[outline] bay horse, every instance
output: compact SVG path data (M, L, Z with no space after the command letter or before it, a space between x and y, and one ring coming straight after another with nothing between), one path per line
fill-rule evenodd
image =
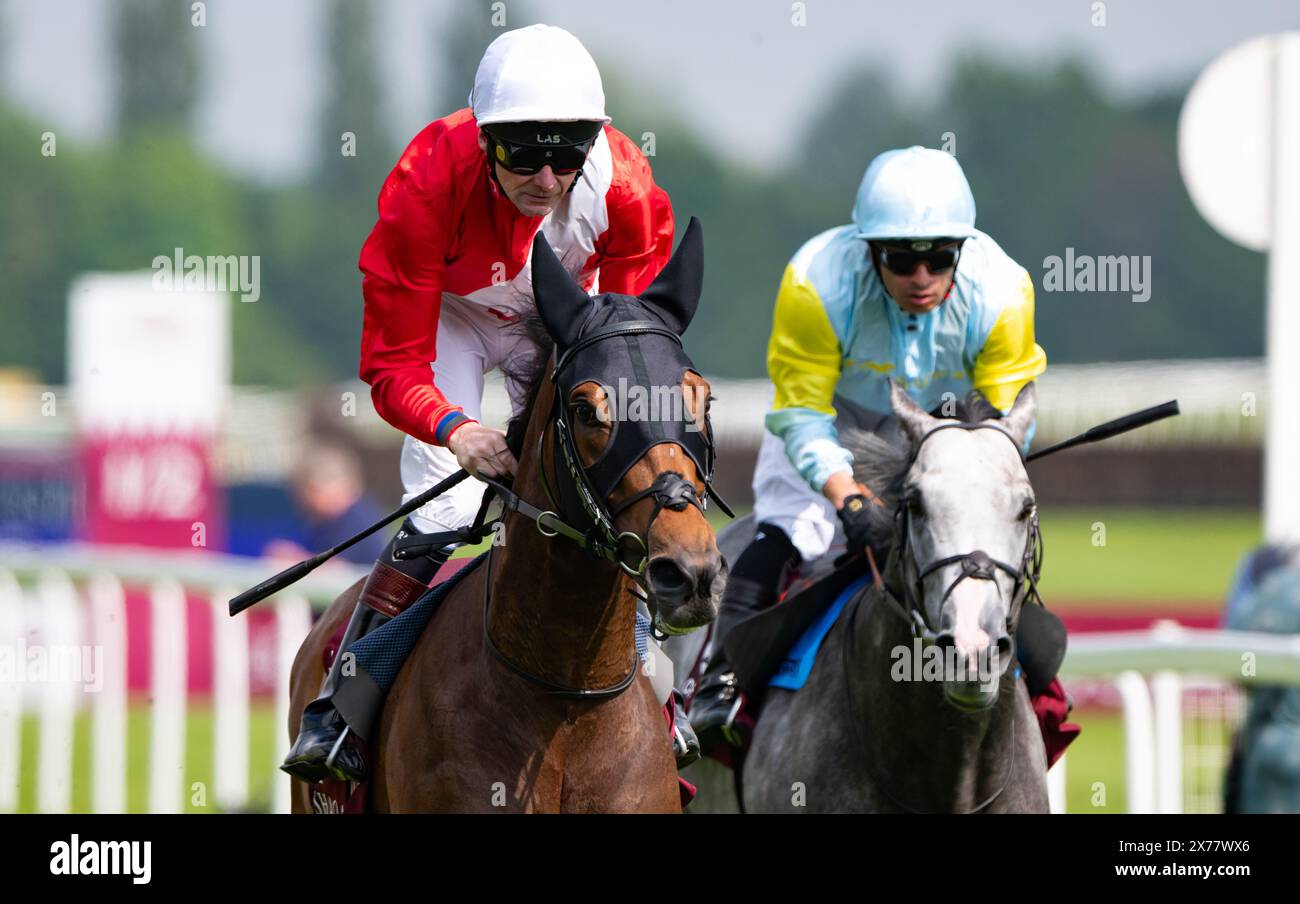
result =
M453 586L423 631L386 698L374 745L370 806L377 812L680 812L677 772L662 705L635 650L636 598L646 601L657 629L668 634L691 631L714 618L725 580L725 565L703 512L711 487L713 448L707 409L710 388L681 348L680 336L693 318L702 289L703 255L700 227L693 218L679 247L660 275L639 298L610 294L590 297L573 281L539 232L531 257L537 315L527 321L540 344L524 406L510 422L506 439L518 461L501 537L490 546L488 559ZM351 613L360 584L341 595L312 629L293 666L290 734L322 681L322 647ZM610 390L621 377L641 390L684 399L683 420L626 418ZM294 811L310 812L310 786L294 781Z
M797 691L767 687L761 713L737 776L710 760L699 761L686 775L701 788L692 810L763 812L1048 812L1046 751L1025 682L1010 666L1021 607L1033 603L1040 559L1036 504L1020 451L1036 410L1033 383L1027 384L1004 419L979 395L967 400L968 419L938 419L920 409L899 385L891 383L891 406L895 419L877 434L841 431L841 442L854 453L856 475L890 506L883 521L891 550L882 575L851 595L825 636L805 684ZM910 657L932 649L970 667L968 671L912 669ZM678 668L688 668L702 641L684 636L669 644ZM729 553L736 543L723 532L718 543Z

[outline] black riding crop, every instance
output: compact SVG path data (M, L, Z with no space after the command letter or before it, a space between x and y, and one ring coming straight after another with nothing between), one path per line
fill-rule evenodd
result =
M397 509L350 538L326 550L295 564L244 592L229 601L229 614L233 616L301 579L325 562L399 518L416 510L434 498L466 479L470 475L463 469L458 469L455 473L410 500Z
M1028 454L1024 460L1028 461L1072 447L1106 439L1181 413L1176 399L1171 401L1124 416L1093 427L1083 433Z

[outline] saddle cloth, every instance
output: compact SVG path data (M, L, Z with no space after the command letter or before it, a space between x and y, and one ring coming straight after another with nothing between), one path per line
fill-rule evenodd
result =
M812 625L808 627L787 653L769 682L769 686L795 691L802 688L810 673L823 640L849 600L869 582L870 576L865 574L845 587Z

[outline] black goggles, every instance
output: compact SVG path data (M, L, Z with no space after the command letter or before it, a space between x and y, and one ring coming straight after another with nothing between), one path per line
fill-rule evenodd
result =
M909 276L915 272L919 264L925 263L930 273L943 273L953 268L960 258L960 244L935 249L919 250L915 248L902 248L883 244L877 246L880 264L896 275ZM927 244L918 242L913 245Z
M538 145L518 144L493 134L485 129L489 142L488 152L491 159L509 172L520 175L534 175L548 165L556 175L570 175L581 169L595 141L595 136L577 144Z

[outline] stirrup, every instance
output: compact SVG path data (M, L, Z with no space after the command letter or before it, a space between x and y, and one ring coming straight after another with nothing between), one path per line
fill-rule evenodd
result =
M701 745L688 716L681 693L674 688L671 695L673 703L673 714L671 736L672 748L677 768L680 770L690 765L701 757Z
M674 724L673 731L672 744L675 761L679 770L692 764L700 758L700 750L697 742L695 747L691 746L679 728Z
M326 769L333 775L336 762L339 754L346 739L351 731L351 727L345 724L344 728L332 747L324 762Z
M719 729L725 741L731 746L739 749L743 747L745 743L744 739L735 725L736 720L744 702L743 695L736 688L735 698L725 720Z

